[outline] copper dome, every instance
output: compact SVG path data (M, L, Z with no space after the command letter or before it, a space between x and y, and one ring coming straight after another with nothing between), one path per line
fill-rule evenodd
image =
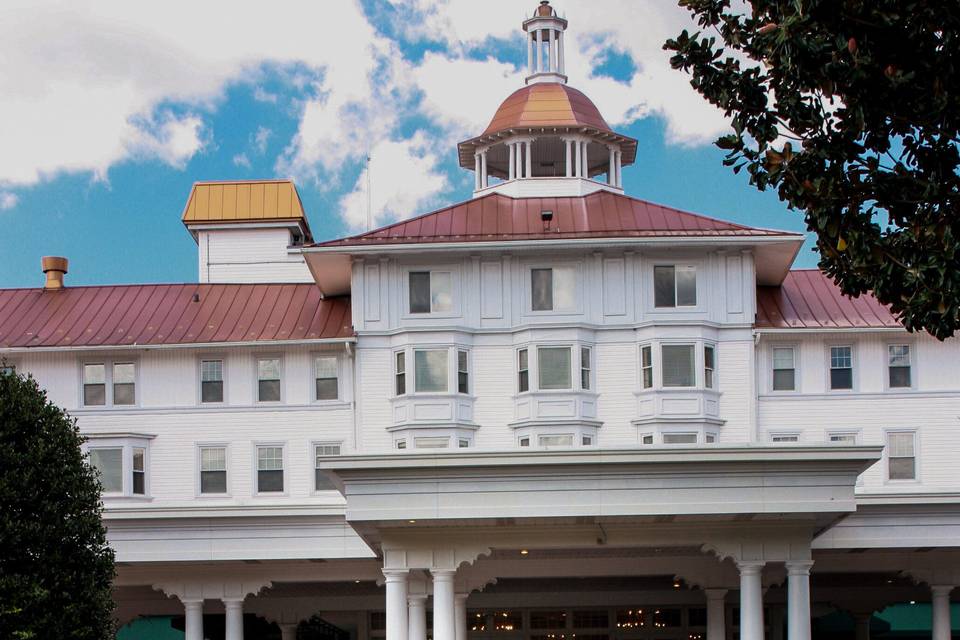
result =
M461 167L473 168L473 154L476 147L493 142L504 134L541 130L581 131L598 134L620 144L624 151L623 164L633 163L636 155L636 140L618 134L612 130L591 100L583 93L565 84L557 83L534 83L526 86L514 92L500 105L488 126L480 136L463 142L459 146Z

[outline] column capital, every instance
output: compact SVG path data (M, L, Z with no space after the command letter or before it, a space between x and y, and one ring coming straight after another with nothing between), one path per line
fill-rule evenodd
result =
M415 594L407 594L408 603L412 605L421 603L425 603L428 598L428 594L424 593L422 594L419 593Z
M931 585L930 587L931 591L934 596L947 596L956 588L955 585L945 585L939 584L937 585Z
M766 564L766 561L756 560L742 560L736 562L736 565L741 574L745 574L749 575L762 573L761 572Z
M386 582L406 582L409 573L409 569L383 569L382 572L385 578Z
M788 561L784 563L787 570L788 575L809 575L811 569L814 563L812 560L805 560L801 561Z
M440 580L441 581L452 581L457 571L449 570L433 569L430 572L433 577L434 581Z
M198 608L203 606L204 599L200 598L181 598L180 600L185 608Z
M244 597L235 596L231 597L225 597L219 598L225 607L238 606L242 606L245 599Z

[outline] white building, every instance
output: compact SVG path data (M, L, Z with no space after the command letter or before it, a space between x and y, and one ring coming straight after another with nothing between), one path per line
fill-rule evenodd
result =
M811 618L835 609L854 613L866 639L871 612L900 601L933 601L933 638L950 637L949 593L960 580L960 386L957 342L906 333L875 299L846 300L819 271L789 270L803 237L699 216L623 195L620 174L637 156L637 141L612 131L589 99L566 84L563 35L567 24L545 1L522 26L528 35L530 72L526 86L507 98L484 133L459 145L460 165L477 173L473 199L357 236L314 244L296 189L289 181L195 184L182 218L199 247L198 284L61 287L65 265L45 260L49 283L41 289L0 290L0 358L37 378L53 400L78 418L93 462L103 474L106 525L118 560L116 598L122 623L143 615L185 616L186 638L243 636L244 613L277 623L288 640L299 622L316 615L356 640L539 640L811 638Z

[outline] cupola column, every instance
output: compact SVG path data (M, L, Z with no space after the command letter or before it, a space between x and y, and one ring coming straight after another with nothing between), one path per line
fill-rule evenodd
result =
M581 158L582 162L580 176L584 178L589 178L588 146L589 142L585 140L581 141L582 149Z
M616 152L615 166L615 170L616 180L615 186L622 187L621 175L622 161L622 151L618 149Z
M528 47L528 65L529 75L536 73L534 66L534 48L533 35L529 34L527 39Z
M516 148L512 143L508 143L507 146L509 159L508 178L510 180L514 180L516 176Z
M482 188L489 186L488 180L487 159L487 150L485 149L480 152L481 160L481 180Z
M565 176L569 178L573 176L572 157L572 147L573 141L568 138L564 138L565 148Z
M582 159L581 157L582 153L582 144L580 140L574 140L575 147L574 160L575 160L573 173L573 177L581 177Z
M565 75L564 52L564 31L559 31L557 35L558 39L557 42L558 64L558 71L561 75Z
M527 140L526 143L525 166L525 177L529 178L532 177L532 140Z
M608 184L615 187L617 178L616 173L616 148L612 146L608 147L609 153L608 176Z
M555 73L559 70L557 69L556 48L556 32L553 28L548 31L549 37L549 50L548 61L549 71Z
M535 33L536 43L536 59L537 73L541 73L543 70L543 45L542 30L538 28Z

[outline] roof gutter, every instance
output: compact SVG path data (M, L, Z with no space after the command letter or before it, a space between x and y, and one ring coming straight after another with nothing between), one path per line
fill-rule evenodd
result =
M354 336L347 338L325 338L301 340L240 341L226 342L155 344L96 345L84 346L80 345L62 346L8 347L0 346L0 353L34 353L47 352L139 350L146 351L176 349L215 349L245 347L298 346L311 345L356 343L358 339Z
M801 235L786 234L774 236L705 236L701 237L681 236L651 237L624 237L610 236L595 238L553 239L459 242L388 243L301 247L302 253L340 253L433 252L456 250L492 250L503 251L514 247L521 248L576 248L600 246L609 248L611 240L621 244L639 245L670 245L683 244L689 246L742 245L771 244L787 242L803 242L805 238Z
M793 327L771 327L769 328L755 328L754 331L756 335L765 334L775 335L780 334L796 334L800 332L807 333L862 333L866 332L887 333L902 333L907 331L902 327Z

